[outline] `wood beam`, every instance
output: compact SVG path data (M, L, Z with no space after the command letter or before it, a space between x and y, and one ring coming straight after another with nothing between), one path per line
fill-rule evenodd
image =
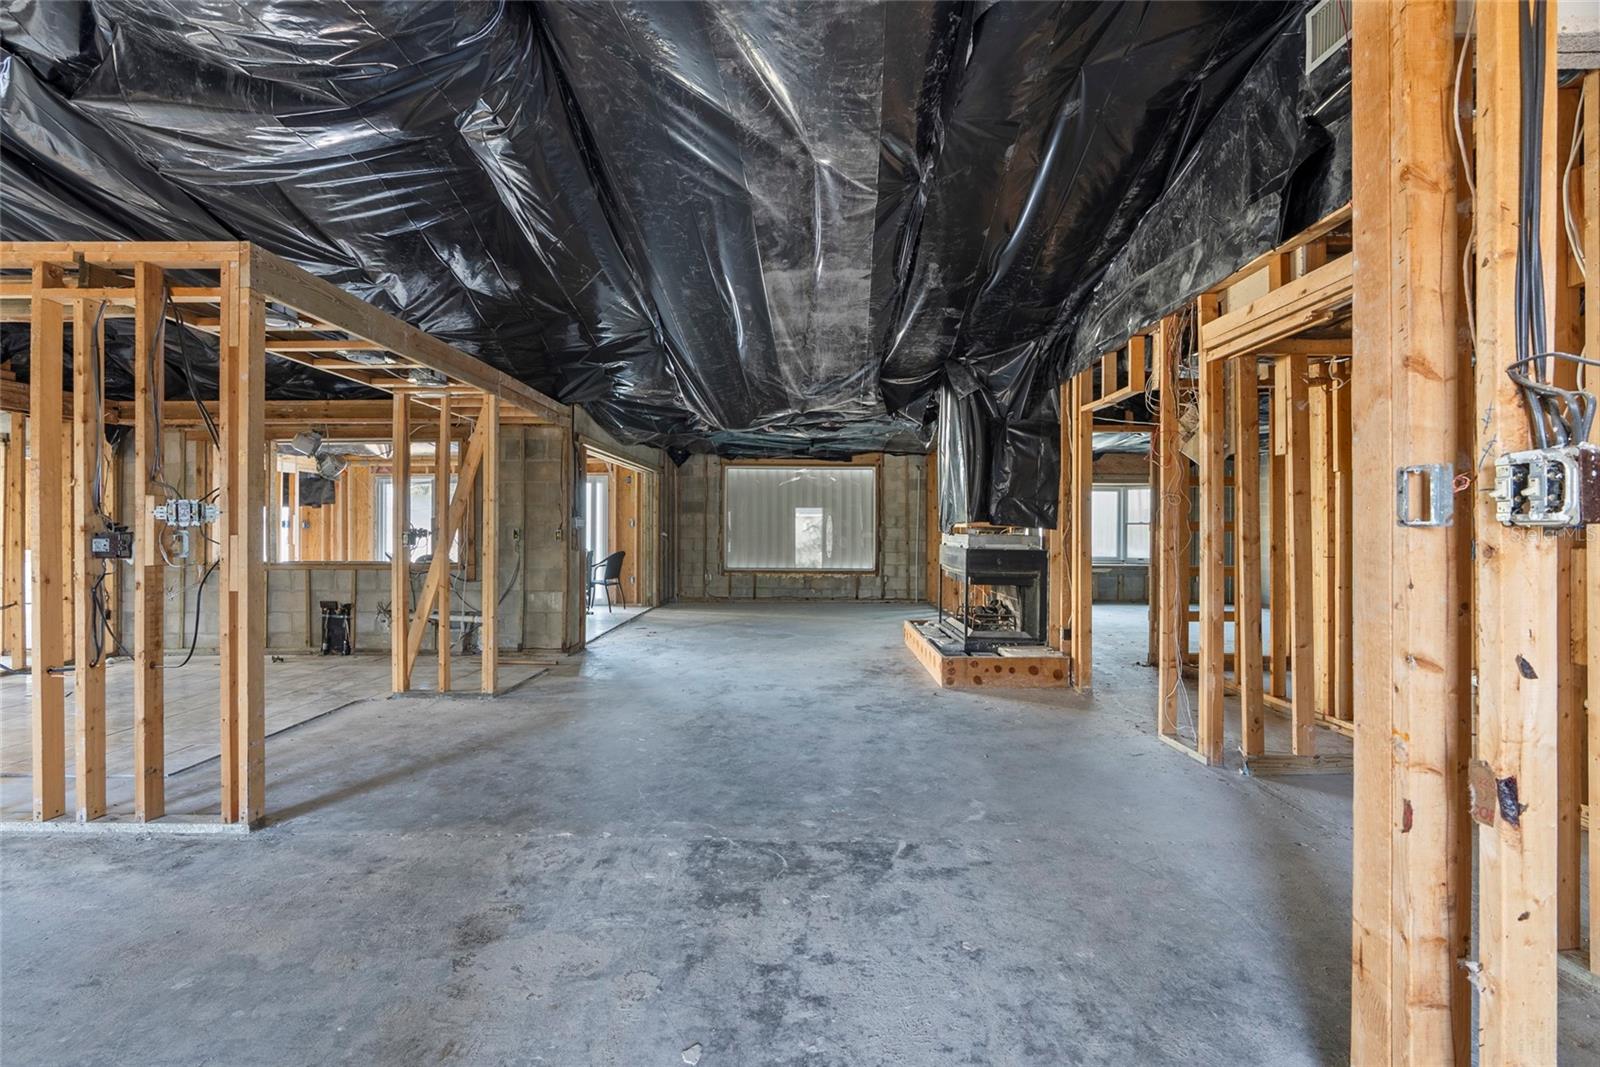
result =
M1177 738L1180 689L1182 685L1179 628L1187 628L1187 590L1182 587L1184 577L1181 557L1188 521L1187 458L1182 454L1177 381L1178 345L1170 343L1175 324L1172 318L1163 321L1155 335L1153 350L1159 402L1159 424L1155 450L1159 460L1160 488L1157 504L1159 573L1156 606L1158 621L1158 732L1164 737Z
M405 648L409 663L414 664L425 632L426 621L444 585L449 565L448 550L440 552L436 543L417 604L417 610L411 620ZM474 488L484 449L485 425L480 421L474 428L464 451L454 493L449 495L449 507L443 521L444 529L454 529L464 520L467 502Z
M1200 660L1197 723L1197 748L1205 763L1216 766L1224 761L1224 709L1225 521L1225 362L1209 358L1202 348L1200 371L1198 447L1200 499L1200 627L1199 642ZM1199 299L1198 313L1202 338L1206 337L1206 323L1217 314L1218 296L1204 293Z
M449 580L449 554L456 527L450 491L451 455L451 413L449 396L440 398L434 470L434 511L432 553L434 560L445 560L444 580L437 585L435 608L437 621L436 632L437 692L448 693L451 687L451 657L450 624L451 584Z
M0 488L0 501L4 516L3 542L0 546L0 644L9 656L11 669L21 670L28 661L25 633L24 559L27 541L28 508L26 465L27 420L22 413L12 413L4 457L3 484Z
M1478 883L1480 1064L1485 1067L1556 1062L1556 796L1557 567L1554 540L1499 525L1488 486L1494 483L1494 462L1501 453L1531 448L1531 428L1523 397L1504 370L1517 346L1517 259L1523 224L1520 195L1524 127L1523 68L1519 32L1528 7L1522 2L1479 5L1476 83L1477 352L1475 390L1476 428L1475 558L1478 686L1477 752L1483 778L1492 778L1499 797L1478 829ZM1548 63L1532 91L1543 98L1542 151L1535 161L1544 204L1556 205L1555 17L1546 7ZM1543 290L1552 292L1556 246L1553 208L1537 221L1544 260Z
M487 396L479 417L485 432L484 453L482 464L482 527L480 576L480 690L492 696L498 689L498 607L500 595L499 572L499 492L500 462L499 399Z
M1292 675L1292 755L1314 755L1316 721L1313 586L1312 496L1311 492L1309 404L1304 356L1274 359L1274 388L1282 392L1285 421L1285 488L1287 528L1285 542L1287 547L1289 640Z
M1585 284L1585 352L1588 359L1600 360L1600 72L1592 71L1584 75L1584 255L1588 266ZM1600 759L1600 529L1590 526L1585 553L1587 602L1586 606L1588 810L1600 813L1600 772L1595 768ZM1600 936L1596 936L1596 916L1600 916L1600 831L1591 828L1588 834L1588 883L1590 926L1588 961L1591 972L1600 973ZM1600 372L1589 369L1585 378L1590 392L1600 392Z
M1070 416L1073 421L1071 461L1072 469L1069 557L1071 600L1067 624L1071 629L1070 652L1073 686L1080 690L1092 687L1092 610L1093 588L1091 527L1090 514L1092 499L1093 467L1092 444L1092 416L1082 410L1092 389L1092 374L1086 370L1074 379L1074 401Z
M56 818L66 811L64 678L56 672L66 662L62 589L63 566L61 521L63 513L61 412L63 387L63 307L57 302L40 297L33 300L31 310L30 361L31 439L28 460L28 504L31 551L31 629L32 633L30 709L31 713L33 819L42 821ZM34 265L32 284L36 291L61 284L61 270L42 261Z
M1255 357L1246 356L1230 362L1234 404L1233 440L1234 499L1235 679L1238 687L1241 722L1241 750L1246 756L1264 753L1263 680L1259 665L1262 659L1262 632L1259 407L1260 402Z
M454 381L499 397L505 402L564 426L571 426L570 409L487 364L337 288L257 246L250 246L254 284L276 301L340 328L355 338L372 341L408 361L416 361L442 373Z
M396 694L410 690L412 655L409 651L410 599L411 567L407 536L409 527L410 437L410 400L403 394L395 394L391 400L392 416L391 529L391 688Z
M1427 465L1447 478L1470 463L1469 446L1460 433L1468 372L1458 338L1459 280L1453 118L1454 4L1445 3L1356 5L1354 86L1358 122L1355 133L1355 349L1348 391L1350 403L1352 477L1364 490L1352 496L1351 568L1355 599L1370 607L1352 635L1355 721L1352 1062L1397 1065L1465 1064L1469 1060L1470 990L1458 960L1469 953L1470 845L1463 810L1471 680L1463 643L1470 591L1461 556L1472 516L1460 514L1447 526L1398 526L1390 487L1402 466ZM1339 711L1341 682L1330 674L1331 711ZM1295 694L1301 692L1301 662L1295 658ZM1340 611L1336 584L1329 613Z
M109 655L99 603L91 593L103 575L108 583L117 580L116 562L93 559L86 550L90 536L102 529L95 488L104 455L94 399L101 393L95 384L104 380L104 322L96 322L93 305L81 301L73 306L73 390L76 401L74 413L74 511L77 551L75 555L73 583L77 591L77 618L74 630L74 699L77 718L75 734L75 788L77 819L82 822L99 818L106 812L106 720L105 657Z
M165 570L157 542L165 531L154 517L154 508L167 500L167 491L159 485L160 427L151 412L165 394L165 363L162 343L162 296L164 277L159 266L145 261L135 264L135 291L137 304L133 374L135 411L134 562L134 742L135 818L143 822L160 818L164 813L164 592Z

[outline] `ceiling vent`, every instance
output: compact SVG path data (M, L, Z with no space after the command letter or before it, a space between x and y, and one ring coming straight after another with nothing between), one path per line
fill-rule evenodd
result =
M1349 3L1354 0L1322 0L1310 9L1305 16L1305 34L1306 50L1305 71L1309 73L1334 56L1351 40Z

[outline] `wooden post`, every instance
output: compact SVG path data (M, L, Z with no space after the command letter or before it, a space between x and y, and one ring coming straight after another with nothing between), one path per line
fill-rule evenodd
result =
M135 818L146 822L164 815L164 567L158 543L164 529L154 517L154 507L167 501L167 490L155 483L162 444L157 416L165 394L165 368L163 348L164 280L161 269L144 261L135 265L135 338L134 367L135 439L134 604L134 740Z
M1241 714L1241 751L1248 756L1264 753L1261 581L1259 399L1255 356L1245 356L1231 360L1235 416L1233 425L1234 479L1235 675Z
M405 393L396 393L393 397L391 482L392 528L391 563L391 686L394 693L409 692L412 658L409 650L410 592L410 558L407 540L409 520L410 444L409 401Z
M218 342L219 362L218 428L221 445L217 465L219 518L216 529L220 556L218 591L220 709L219 722L220 801L221 821L234 824L239 818L241 796L236 780L239 763L236 689L235 636L243 622L238 615L238 598L234 595L232 568L235 556L231 543L241 517L237 512L234 479L237 467L233 460L241 446L238 436L240 425L235 384L240 362L240 269L237 263L225 262L219 271L220 315ZM276 465L275 459L269 455L268 462Z
M93 383L103 380L104 322L96 322L96 306L84 299L73 303L74 356L73 363L75 488L74 501L77 542L73 583L78 591L74 647L76 727L75 740L75 784L78 821L95 820L106 813L106 732L105 659L110 650L99 608L91 591L103 573L109 582L116 580L116 562L91 559L87 549L89 537L101 529L101 518L97 511L96 482L103 454L98 415L100 394Z
M218 575L219 655L221 666L220 734L222 759L221 798L223 822L257 823L264 813L265 745L264 714L265 674L265 553L263 516L266 505L268 470L277 471L265 437L265 297L250 286L254 265L227 260L220 269L221 300L219 402L221 447L215 463L220 506Z
M1290 618L1287 546L1284 541L1288 524L1285 458L1285 423L1279 390L1272 385L1270 411L1269 537L1267 541L1270 564L1270 631L1271 693L1280 699L1287 699L1289 692L1287 684Z
M1315 755L1316 678L1314 648L1315 620L1313 612L1313 553L1318 550L1311 536L1310 447L1309 408L1305 356L1280 356L1274 360L1274 387L1282 391L1285 420L1285 486L1287 529L1285 540L1287 548L1289 642L1293 683L1291 698L1292 751L1293 755Z
M480 582L482 591L481 598L480 644L481 648L480 685L482 693L492 695L497 692L498 646L498 604L500 596L499 567L499 511L498 506L500 439L500 414L498 397L486 394L478 417L486 424L481 477L483 484Z
M1092 620L1093 582L1090 510L1092 501L1093 467L1092 444L1092 413L1085 411L1092 389L1092 372L1086 371L1075 377L1070 408L1073 422L1072 445L1070 544L1071 600L1067 622L1071 629L1070 654L1074 688L1082 690L1092 687Z
M437 691L443 693L450 692L451 643L450 638L451 598L452 591L448 558L455 530L451 521L450 492L451 452L451 407L449 395L445 394L439 398L439 417L434 469L434 532L431 549L435 559L444 558L444 580L437 585L435 604L437 613L436 635Z
M1590 526L1585 553L1587 602L1585 614L1587 629L1587 746L1588 776L1587 799L1591 825L1588 833L1589 909L1591 927L1588 958L1590 970L1600 974L1600 936L1596 936L1596 916L1600 916L1600 773L1595 764L1600 761L1600 529ZM1589 266L1585 283L1585 353L1589 359L1600 359L1600 72L1591 71L1584 76L1584 255ZM1585 379L1591 392L1600 388L1600 373L1590 368Z
M1499 796L1478 832L1481 1067L1550 1064L1556 1061L1556 760L1557 599L1555 541L1532 531L1499 525L1490 493L1498 455L1531 447L1531 428L1524 400L1504 369L1517 348L1516 261L1524 220L1520 206L1521 148L1524 137L1520 35L1525 3L1481 4L1478 10L1476 181L1477 249L1476 471L1475 552L1478 688L1478 754L1484 779L1492 778ZM1548 59L1534 92L1543 95L1542 153L1535 162L1547 209L1539 220L1545 291L1551 295L1556 254L1555 17L1546 7Z
M9 655L11 669L22 670L28 660L25 636L24 556L26 551L28 522L26 462L27 420L21 412L12 412L10 419L10 434L5 451L3 477L4 481L0 504L4 509L4 542L0 549L0 641Z
M1197 748L1205 762L1216 766L1224 760L1225 568L1225 419L1226 362L1207 358L1205 350L1200 352L1199 437L1200 529L1200 610ZM1201 324L1217 315L1218 297L1214 294L1203 294L1199 300L1199 316Z
M32 436L28 459L29 526L31 550L31 696L33 818L41 821L55 818L65 813L65 731L64 678L55 672L66 662L62 588L62 437L59 429L63 403L63 315L61 303L40 294L43 289L62 285L62 272L58 267L38 261L33 267L30 348L30 421Z
M1180 449L1181 436L1177 382L1177 345L1168 345L1171 319L1162 322L1156 333L1154 350L1159 404L1156 450L1160 461L1160 494L1158 506L1160 575L1155 604L1158 617L1159 662L1158 731L1163 737L1178 737L1178 706L1182 682L1179 629L1187 626L1188 598L1180 556L1188 519L1188 499L1184 475L1187 462Z
M1457 339L1459 293L1452 118L1453 4L1446 3L1355 5L1354 353L1350 388L1353 477L1362 490L1353 497L1351 566L1356 598L1369 607L1353 635L1355 721L1352 1062L1401 1065L1465 1064L1469 1057L1470 990L1457 960L1469 953L1470 843L1465 828L1463 767L1470 709L1470 686L1462 642L1469 592L1459 547L1471 526L1462 495L1451 526L1399 526L1392 489L1400 466L1436 465L1445 479L1471 462L1459 429L1467 373ZM1294 672L1297 707L1303 680L1297 616ZM1414 494L1433 483L1412 482Z

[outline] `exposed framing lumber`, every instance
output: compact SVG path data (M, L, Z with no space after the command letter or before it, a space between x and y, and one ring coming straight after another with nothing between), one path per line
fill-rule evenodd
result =
M152 512L167 496L153 481L162 445L157 424L147 413L165 396L165 362L161 344L163 274L159 267L142 261L135 266L135 298L134 399L137 413L134 438L135 457L134 634L134 738L135 818L145 822L164 815L164 567L157 545L164 531Z
M1235 678L1238 686L1241 723L1240 746L1246 756L1264 753L1263 682L1260 666L1262 658L1262 615L1259 435L1259 393L1255 358L1243 357L1230 365L1234 404L1233 439L1234 502L1233 517L1234 544Z
M1374 1065L1466 1063L1471 996L1459 961L1469 950L1470 856L1462 800L1470 689L1459 639L1469 590L1459 559L1470 516L1444 528L1397 526L1391 487L1402 465L1441 464L1453 471L1469 461L1458 421L1468 372L1458 346L1457 202L1451 122L1454 5L1447 3L1355 5L1354 83L1357 114L1354 169L1355 347L1350 390L1353 478L1364 487L1352 500L1352 579L1358 601L1373 606L1354 633L1355 777L1351 1061ZM1302 690L1301 662L1295 658L1295 694Z
M1491 495L1475 493L1476 661L1479 667L1477 753L1501 790L1514 790L1513 818L1498 817L1478 830L1479 1009L1481 1067L1553 1063L1556 1059L1556 837L1558 789L1554 684L1557 678L1556 557L1554 541L1499 525ZM1499 454L1529 447L1530 429L1522 398L1504 371L1510 353L1516 350L1515 265L1522 220L1519 205L1522 64L1518 38L1525 4L1480 4L1478 14L1476 174L1477 259L1477 357L1474 375L1479 488L1493 484L1493 461ZM1556 204L1555 18L1547 18L1549 63L1537 91L1544 97L1543 151L1536 165L1546 204ZM1555 210L1539 219L1547 292L1554 290Z
M1207 764L1218 765L1224 761L1225 537L1225 446L1226 362L1208 358L1202 348L1200 365L1199 422L1200 546L1199 565L1200 580L1199 637L1200 651L1197 723L1197 749ZM1197 305L1202 339L1206 334L1206 325L1216 313L1218 300L1215 294L1202 294Z
M1314 618L1312 576L1314 544L1311 537L1310 434L1305 356L1282 356L1274 360L1274 388L1283 393L1282 408L1285 425L1285 490L1287 529L1286 544L1289 610L1289 635L1292 678L1292 754L1315 755L1315 719L1317 712L1315 693Z
M449 565L448 544L435 543L435 547L417 603L417 609L410 622L405 643L396 642L396 648L404 648L408 674L419 653L429 615L437 605L444 606L439 621L442 643L448 646L448 599L441 599L441 590L448 594L446 577ZM441 507L444 497L436 497L436 512L443 521L434 529L448 531L459 527L473 493L483 454L488 421L481 420L476 425L464 450L454 493L445 492L449 499L448 509ZM448 647L440 659L448 655ZM448 488L448 476L443 483Z
M1188 516L1187 461L1180 449L1181 435L1177 398L1177 344L1169 344L1177 324L1170 318L1162 322L1154 337L1153 356L1158 380L1159 422L1154 453L1159 465L1159 494L1157 503L1159 580L1153 588L1158 634L1158 734L1175 739L1178 733L1178 709L1182 683L1179 627L1187 627L1187 594L1181 557Z
M1081 691L1092 687L1092 613L1093 589L1091 523L1093 468L1092 441L1092 414L1083 410L1092 385L1090 372L1084 371L1073 380L1073 404L1062 416L1072 419L1071 444L1071 484L1067 570L1070 576L1070 601L1064 625L1070 629L1068 648L1073 686Z
M28 521L26 459L27 420L23 413L15 412L11 415L9 436L6 442L0 492L0 504L4 510L3 542L0 546L0 645L8 655L11 668L21 670L27 663L23 574Z
M29 530L31 550L31 695L33 818L40 821L56 818L66 812L64 679L55 671L66 662L62 589L63 568L61 525L63 502L61 474L63 467L61 424L63 356L63 307L54 301L35 298L30 344L31 392L31 438L28 459ZM60 270L41 262L34 267L33 284L35 291L59 283Z
M93 559L82 549L101 524L94 510L94 482L102 461L102 443L92 405L80 401L74 405L74 529L80 550L74 555L74 586L78 592L74 632L75 774L76 813L80 822L99 818L106 812L106 717L105 658L110 649L102 647L102 621L89 593L100 574L116 565ZM73 305L73 397L86 398L96 393L91 383L98 377L103 382L104 324L96 322L93 305L83 300ZM118 575L111 569L108 581L114 582Z
M445 397L440 399L434 468L434 505L432 555L435 561L444 560L443 579L437 584L434 606L436 617L435 646L437 666L436 689L444 694L451 690L451 669L449 552L457 527L455 502L450 499L451 454L452 444L450 399ZM429 575L431 579L434 569L430 566Z
M481 478L483 483L480 584L480 690L488 696L498 692L498 612L500 592L499 573L499 510L500 446L499 399L491 396L486 398L479 417L485 436Z
M409 488L411 472L410 425L410 399L403 392L392 396L392 458L391 478L394 489L391 493L391 599L390 608L391 630L391 688L394 693L409 691L413 658L410 652L410 599L411 567L407 535L410 523L409 508Z
M1586 281L1585 353L1589 359L1600 359L1600 72L1590 71L1584 78L1584 255L1589 266ZM1600 771L1595 768L1600 759L1600 532L1590 527L1585 552L1587 602L1585 610L1586 627L1588 811L1600 811ZM1588 836L1588 886L1590 923L1588 961L1590 971L1600 974L1600 936L1596 936L1596 917L1600 915L1600 832L1590 829ZM1600 384L1592 372L1586 376L1591 392Z
M1273 289L1266 295L1243 307L1219 316L1202 326L1202 346L1206 359L1227 359L1251 352L1274 351L1274 344L1286 344L1299 333L1334 321L1351 303L1352 284L1352 256L1342 256L1300 277ZM1301 349L1303 343L1290 346Z

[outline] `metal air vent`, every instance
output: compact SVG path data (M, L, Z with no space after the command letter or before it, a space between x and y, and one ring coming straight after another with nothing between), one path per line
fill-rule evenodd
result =
M1340 51L1350 41L1350 3L1355 0L1322 0L1310 9L1305 16L1305 31L1306 53L1305 69L1308 74Z

